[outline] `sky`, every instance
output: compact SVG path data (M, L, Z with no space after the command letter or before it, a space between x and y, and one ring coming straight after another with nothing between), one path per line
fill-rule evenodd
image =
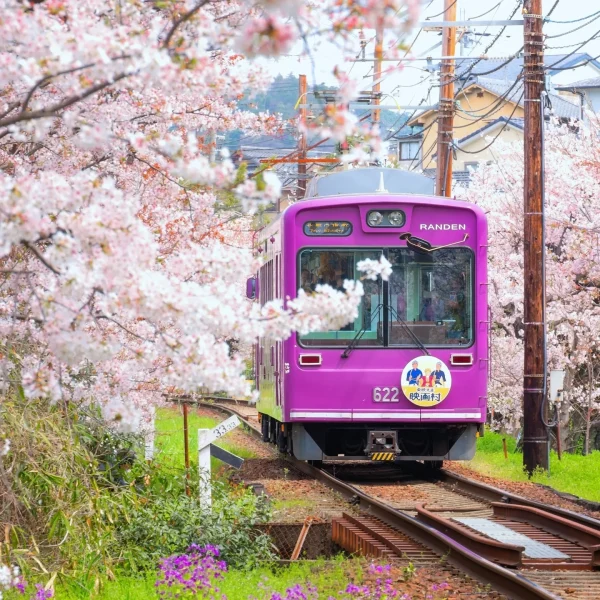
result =
M547 54L568 54L589 38L596 37L577 52L588 52L593 57L600 55L600 3L588 0L560 0L550 18L554 21L571 21L590 16L593 21L588 24L586 19L574 23L548 22L544 24L544 34L557 37L547 37ZM506 20L519 3L515 0L457 0L458 20L474 20L472 29L474 44L461 50L464 56L478 57L502 28L498 26L476 26L477 20ZM430 84L437 84L437 79L425 70L427 62L415 60L405 65L402 71L391 74L382 84L382 91L393 96L401 107L416 105L424 100L425 104L433 104L438 100L439 88L434 86L429 93ZM323 82L334 85L335 80L332 75L333 66L340 63L341 54L340 49L330 43L321 43L319 49L312 54L313 58L299 57L302 53L302 46L295 47L290 54L268 64L272 74L306 74L309 86ZM507 57L520 49L523 42L523 29L519 26L512 26L507 28L488 53L489 57ZM435 31L422 31L412 47L411 56L429 56L441 56L441 47L429 50L442 40L440 33ZM372 63L348 63L344 67L359 81L364 81L366 90L370 87L372 80ZM443 0L424 1L420 20L442 20ZM561 73L561 83L576 81L593 75L587 68ZM543 0L543 15L547 14L556 0ZM419 31L417 27L406 37L405 42L410 46ZM386 43L399 39L390 30L385 36ZM373 57L374 43L370 42L365 53L368 58ZM365 39L372 40L375 32L366 30ZM396 104L389 98L383 98L383 104ZM520 6L514 19L522 19ZM356 54L359 47L357 35ZM389 67L395 63L383 63Z

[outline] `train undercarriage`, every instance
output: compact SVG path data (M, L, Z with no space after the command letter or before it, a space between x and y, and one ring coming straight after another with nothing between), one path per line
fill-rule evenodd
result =
M301 460L318 461L352 460L421 461L441 465L443 460L469 460L474 456L477 431L482 432L482 425L469 423L446 424L370 423L282 423L267 415L260 414L263 440L275 444L280 452L292 455Z

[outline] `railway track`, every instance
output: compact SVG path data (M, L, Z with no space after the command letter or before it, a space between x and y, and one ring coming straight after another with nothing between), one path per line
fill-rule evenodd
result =
M600 528L600 521L579 513L540 503L443 470L434 478L426 477L417 465L415 471L408 473L394 466L358 463L321 469L301 461L287 458L295 469L321 482L348 500L359 512L355 514L345 513L332 524L334 541L348 551L378 557L408 561L418 566L446 564L512 598L520 600L570 598L578 600L595 600L600 598ZM214 407L230 414L237 414L255 435L261 436L257 421L248 420L249 407L215 398ZM412 486L416 500L400 496L396 499L382 494L382 481L389 487Z

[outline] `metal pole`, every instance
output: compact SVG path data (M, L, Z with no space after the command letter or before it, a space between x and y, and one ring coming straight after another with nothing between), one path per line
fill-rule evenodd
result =
M307 109L303 106L299 111L300 123L303 129L300 134L298 143L299 157L302 161L298 163L298 180L299 196L303 198L306 192L307 180L306 181L307 167L306 161L307 155L307 138L306 134L307 118ZM301 102L305 103L307 90L307 80L306 75L299 75L299 95Z
M382 70L383 48L383 26L378 26L376 31L375 50L374 56L375 60L373 76L373 84L372 89L373 103L376 107L380 105L381 79ZM372 111L372 121L374 125L380 123L380 110L377 108Z
M452 155L454 106L454 91L455 63L451 60L443 60L440 69L440 94L438 114L437 164L436 173L436 195L450 197L451 193L453 164ZM442 50L444 56L454 56L456 47L456 26L443 27ZM444 20L452 23L456 21L457 7L457 0L444 0Z
M530 475L536 468L548 469L548 432L543 420L543 413L545 389L545 352L544 343L545 295L543 207L543 160L542 151L543 133L542 92L544 87L543 34L542 0L524 0L523 14L524 18L524 68L523 72L525 109L524 134L524 381L523 406L524 420L523 453L524 467Z
M183 419L184 441L184 455L186 475L186 480L185 487L186 493L189 497L191 494L191 492L189 484L190 474L189 439L188 430L188 405L184 402L182 406L183 410Z

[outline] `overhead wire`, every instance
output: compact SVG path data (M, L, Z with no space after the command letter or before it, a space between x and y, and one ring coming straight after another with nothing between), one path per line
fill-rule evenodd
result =
M580 30L584 27L586 27L590 24L600 19L600 10L599 13L595 13L596 15L586 23L568 31L559 33L554 35L545 35L546 39L554 39L565 36Z
M568 44L560 46L545 46L545 49L553 50L557 50L561 49L570 48L577 45L578 41L574 43ZM592 41L600 38L600 35L596 35L589 40Z
M547 16L544 20L547 22L558 24L570 24L580 22L585 20L591 17L596 15L600 15L600 11L597 11L597 12L578 19L570 20L556 20L548 19Z
M575 69L583 67L592 62L598 61L600 58L600 54L594 57L591 57L583 62L573 66L565 67L553 67L552 70L554 71L575 70Z
M470 18L466 20L475 20L484 16L488 14L499 7L502 4L504 0L500 0L495 6L483 13L474 17L470 17Z
M559 60L554 63L550 65L544 66L545 69L550 70L555 70L552 68L559 64L564 62L569 57L574 55L597 36L600 35L600 30L598 30L589 38L583 42L576 48L567 54L563 56Z
M425 21L427 21L445 14L446 12L456 4L457 0L455 0L450 5L441 12L434 15L431 15L425 18Z

